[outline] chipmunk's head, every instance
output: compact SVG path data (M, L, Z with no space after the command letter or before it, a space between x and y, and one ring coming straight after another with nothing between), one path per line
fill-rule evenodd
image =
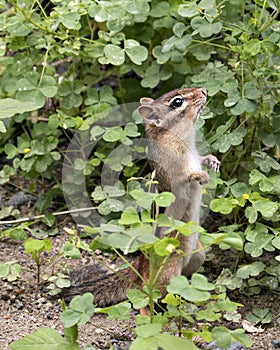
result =
M151 98L143 97L140 101L141 105L138 109L138 111L143 118L147 126L169 129L184 122L188 121L195 123L199 116L206 102L207 92L205 88L180 88L167 93L155 100Z

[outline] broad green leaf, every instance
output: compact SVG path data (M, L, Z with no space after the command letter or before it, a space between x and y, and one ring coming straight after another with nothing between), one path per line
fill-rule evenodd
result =
M105 46L104 50L104 54L111 64L118 66L123 64L125 60L125 57L124 50L122 49L118 46L111 44L109 44Z
M108 316L107 319L110 320L127 320L131 318L131 313L130 315L131 308L131 304L129 303L121 303L110 307L106 309L107 311Z
M27 254L35 252L41 252L45 250L48 251L51 243L52 242L48 239L41 240L30 238L24 243L25 252L27 253Z
M55 96L58 90L57 86L56 85L56 80L51 76L44 75L41 82L40 86L40 90L44 95L45 96L50 98Z
M155 198L156 204L161 207L167 207L173 203L175 202L176 198L173 193L167 192L161 192L161 193L156 195Z
M38 89L34 90L19 91L16 96L18 100L22 102L23 103L25 103L25 101L28 101L32 103L36 106L38 106L37 109L38 109L44 106L45 102L45 97L42 92Z
M221 199L215 198L217 199L213 199L210 204L210 209L215 212L219 212L223 214L230 214L234 207L231 202L228 198L219 198Z
M272 321L272 315L268 308L263 308L263 309L255 307L255 308L252 309L252 312L251 312L246 315L246 319L250 322L255 325L259 323L264 323L262 324L269 323Z
M102 201L107 198L107 197L104 191L103 191L101 186L96 186L95 190L94 191L91 195L94 200L94 201L98 202Z
M258 212L252 207L247 207L245 210L245 215L249 222L249 223L253 223L256 222L256 221L258 217Z
M234 115L240 115L244 113L244 112L253 113L256 109L256 103L246 98L240 98L235 106L231 108L231 113Z
M61 321L64 325L67 328L71 327L76 324L79 326L86 324L92 316L94 312L93 297L94 296L90 293L86 293L81 296L80 295L73 298L70 303L69 308L62 312L62 313L60 317Z
M9 265L5 263L1 263L3 264L0 264L0 278L3 278L7 276L9 272Z
M176 36L180 38L182 37L184 32L186 29L186 28L185 24L181 22L177 22L174 26L173 28L173 32Z
M230 333L230 331L224 327L214 327L211 333L218 346L222 348L229 348L230 344L231 344L232 340Z
M262 262L253 262L251 264L239 267L236 273L236 276L243 279L247 279L251 276L258 276L265 268L265 264Z
M193 1L186 4L180 4L178 8L178 14L183 17L187 17L190 18L195 16L199 13L199 9L197 8L196 3L197 2Z
M149 338L159 334L160 333L162 329L162 325L158 323L153 323L155 324L150 324L138 326L136 328L136 332L137 336L146 339L144 338Z
M253 82L246 82L244 85L244 96L248 99L254 100L257 99L261 96L261 92Z
M273 202L272 201L268 199L263 199L265 200L258 200L252 203L253 207L256 211L258 211L265 217L272 217L277 210L278 210L278 206L277 203Z
M152 3L152 8L149 14L152 17L163 17L169 14L170 10L170 6L168 2L166 1L161 1L161 2L153 4Z
M215 287L214 284L208 282L207 278L204 276L200 274L196 273L194 273L191 278L191 283L192 287L194 287L200 290L207 291L214 290Z
M210 23L205 19L201 17L194 17L191 21L191 25L194 30L195 30L194 33L196 33L198 32L202 38L207 38L214 34L218 34L222 29L223 26L221 22Z
M30 22L25 20L24 16L19 10L16 15L10 16L8 16L7 23L7 28L8 32L9 32L15 36L22 37L26 37L31 31L33 27L33 26Z
M147 59L148 55L148 50L143 46L135 46L137 47L127 48L125 51L127 55L128 55L132 62L138 65L140 65Z
M238 197L242 196L242 195L247 193L248 189L247 185L246 184L241 182L236 182L238 183L233 184L230 188L231 191L234 196L234 197Z
M123 202L120 201L113 198L108 198L100 204L98 208L98 212L102 215L107 215L111 213L112 212L119 212L123 210L124 206Z
M129 207L125 209L125 210L122 214L120 219L119 222L122 225L129 225L133 224L140 223L140 221L139 216L137 210L133 207Z
M127 296L129 300L133 305L134 310L135 309L138 309L146 307L149 303L149 297L144 293L138 289L131 289L127 291Z
M61 21L64 26L69 29L75 29L75 28L78 24L80 19L80 15L78 13L74 12L69 12L71 13L67 13L62 16L61 17Z
M2 133L6 133L7 131L6 127L3 121L0 120L0 132Z
M191 341L187 339L180 338L180 337L164 333L157 336L156 337L158 341L158 346L163 349L166 350L179 350L177 349L184 350L199 350L199 348Z
M17 341L11 343L9 346L12 350L23 350L27 349L32 350L79 350L79 345L76 343L69 344L67 340L61 336L59 332L54 329L50 328L40 328L33 333L32 333Z
M202 290L189 284L187 278L184 276L175 276L177 277L173 277L170 283L167 287L168 292L173 294L177 294L181 296L185 299L192 302L199 302L207 300L210 298L210 293L207 291L210 289L204 290L203 289L205 287L204 280L202 284L202 289Z
M7 99L1 99L0 102L0 119L3 119L11 117L15 115L16 114L21 114L28 111L32 111L36 110L40 108L44 105L45 101L45 98L43 102L43 104L41 100L40 101L36 100L31 102L28 100L22 101L22 102L18 100L10 98L5 98Z
M247 235L247 239L251 241L247 243L246 243L244 248L246 253L250 254L253 257L258 257L262 255L263 253L263 249L267 250L268 251L274 251L275 249L271 243L274 236L270 234L262 232L255 232L251 235Z
M251 56L254 56L258 54L261 49L261 41L257 39L253 39L251 40L250 40L244 44L244 49L245 53Z
M124 138L125 136L125 132L122 127L118 126L114 127L113 127L106 130L103 136L103 139L108 142L115 142L120 140Z
M167 256L173 253L179 245L179 241L177 239L173 238L164 237L164 238L158 241L154 244L154 249L157 255L162 256Z

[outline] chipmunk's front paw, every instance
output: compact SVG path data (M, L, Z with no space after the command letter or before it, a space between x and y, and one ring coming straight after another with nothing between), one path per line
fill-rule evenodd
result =
M214 156L213 155L209 155L202 158L202 165L204 165L211 169L212 169L217 172L219 171L220 166L221 162Z
M209 180L209 176L207 172L203 171L197 171L195 172L191 172L189 175L189 180L191 181L195 181L199 182L200 185L202 185L208 182Z

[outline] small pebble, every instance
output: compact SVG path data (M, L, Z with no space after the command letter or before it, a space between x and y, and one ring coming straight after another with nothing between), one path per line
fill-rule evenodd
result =
M100 328L96 328L95 331L95 333L99 334L104 333L104 330Z
M52 320L54 318L52 313L50 312L49 311L46 315L47 319Z
M46 300L46 298L42 297L40 297L37 301L38 304L45 304Z
M37 318L35 316L31 315L30 318L31 321L35 323L37 322Z
M22 310L23 308L23 303L17 299L15 301L15 306L18 310Z

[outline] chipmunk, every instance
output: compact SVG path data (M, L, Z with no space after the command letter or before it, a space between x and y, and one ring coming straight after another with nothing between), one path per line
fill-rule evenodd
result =
M195 145L195 124L206 102L207 94L205 88L180 88L164 94L156 100L146 97L141 98L138 112L143 118L145 125L145 131L148 142L148 157L151 167L155 172L159 192L167 191L172 192L176 197L176 201L165 210L165 214L183 222L195 221L199 225L199 211L201 199L201 186L209 180L208 173L202 170L202 164L218 172L220 164L217 158L211 155L204 157L200 157ZM72 273L72 286L64 291L64 295L67 297L89 291L95 295L95 303L99 306L103 306L116 303L126 299L126 292L135 285L139 285L143 283L140 277L131 269L127 268L117 273L106 274L103 269L99 270L93 266ZM205 253L199 240L198 233L194 233L190 236L179 235L180 250L184 252L185 256L172 259L164 271L158 285L166 286L172 277L183 274L189 276L197 270L203 263L205 259ZM143 255L139 255L133 264L134 269L147 278L150 265ZM162 238L164 229L163 227L159 234ZM176 232L170 235L175 236ZM200 251L192 254L196 250Z

